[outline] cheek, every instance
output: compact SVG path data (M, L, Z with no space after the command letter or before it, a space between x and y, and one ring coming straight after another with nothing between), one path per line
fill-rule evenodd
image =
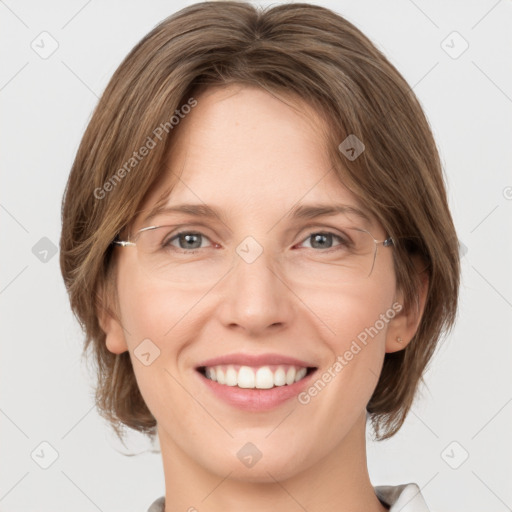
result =
M323 334L321 338L329 358L325 360L323 369L318 374L312 386L303 397L302 403L317 402L318 408L329 407L334 403L344 405L338 412L345 416L349 410L356 414L361 412L370 398L377 384L385 354L385 344L388 327L396 313L392 307L395 291L393 279L386 279L371 281L351 287L346 286L343 291L333 290L318 292L309 295L308 305L317 319L318 328Z
M384 349L384 343L389 323L393 317L392 296L388 294L382 296L376 293L371 296L354 297L347 298L347 302L344 306L335 323L335 330L338 334L336 344L336 348L339 354L349 351L364 358L368 353L381 352L378 348ZM358 352L357 345L366 348ZM347 359L351 359L351 355L347 353Z
M297 294L303 297L311 313L310 319L315 319L320 333L325 341L337 354L341 354L350 348L352 341L358 340L362 343L374 340L380 342L385 335L389 324L395 313L392 307L395 295L395 287L392 276L385 276L381 279L370 280L354 285L345 285L342 289L334 287L314 287L304 288Z
M119 273L122 278L118 280L119 304L127 345L129 349L135 376L142 396L153 415L163 406L159 403L160 397L166 397L166 401L175 402L181 396L173 386L177 386L172 376L176 374L178 357L186 342L179 342L187 339L184 333L187 329L191 329L189 314L200 298L198 292L170 287L162 283L155 283L143 275L139 275L132 265L129 272Z
M155 344L159 345L159 340L165 329L165 325L170 323L171 318L166 319L164 311L166 308L168 312L174 311L171 304L172 298L168 297L164 300L164 294L156 290L138 286L133 286L133 280L123 291L120 285L120 295L122 298L120 302L121 313L127 333L127 340L130 350L133 351L142 340L148 338L152 340Z
M203 290L195 290L185 285L172 285L153 279L137 269L136 265L132 264L129 269L121 270L120 275L124 277L119 280L118 288L120 300L121 315L126 330L127 342L132 352L142 340L149 338L162 351L176 346L168 343L169 338L177 339L176 332L180 331L187 322L189 314L200 300Z

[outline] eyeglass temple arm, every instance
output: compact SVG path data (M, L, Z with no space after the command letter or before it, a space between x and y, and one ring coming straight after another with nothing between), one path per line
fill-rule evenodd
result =
M123 241L115 240L114 239L113 244L119 245L124 247L125 246L135 246L136 244L132 242L127 241Z

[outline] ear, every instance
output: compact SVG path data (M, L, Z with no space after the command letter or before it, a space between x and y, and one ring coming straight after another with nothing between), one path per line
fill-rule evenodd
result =
M127 344L123 327L122 326L120 320L118 320L119 314L112 312L109 306L109 300L106 296L106 292L100 292L100 296L103 297L97 310L98 319L100 326L107 336L105 341L107 349L114 354L120 354L128 350Z
M414 264L420 276L420 285L416 296L417 300L415 304L411 304L407 311L403 309L397 313L393 319L389 322L386 338L386 352L395 352L404 349L410 342L416 333L420 324L424 311L428 291L429 283L428 274L424 262L417 257L413 257ZM396 301L403 306L403 296L400 292Z

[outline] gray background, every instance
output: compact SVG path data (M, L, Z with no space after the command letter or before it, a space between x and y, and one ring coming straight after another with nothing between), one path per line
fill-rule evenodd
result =
M117 66L136 42L163 18L193 2L72 0L43 2L0 0L2 136L0 205L1 243L0 305L2 309L0 375L1 381L0 420L1 426L0 511L145 511L152 501L165 492L161 460L141 435L132 435L128 450L117 442L93 407L92 377L80 360L82 333L71 313L59 270L57 249L60 231L60 203L67 176L81 137L97 100ZM417 482L432 511L499 512L512 509L512 388L511 384L512 220L512 3L506 0L433 2L405 0L386 1L318 1L343 15L369 36L406 78L423 105L436 137L447 176L450 204L464 252L460 309L457 327L441 345L426 376L427 387L423 387L403 429L391 441L368 444L370 472L373 485ZM39 54L52 49L52 38L59 46L51 56ZM52 448L59 456L46 470L40 467L52 461ZM464 44L455 31L470 45L462 55ZM129 458L122 453L143 453Z

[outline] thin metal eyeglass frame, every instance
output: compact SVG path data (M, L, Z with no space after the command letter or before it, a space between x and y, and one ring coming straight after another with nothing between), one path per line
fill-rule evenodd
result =
M385 247L394 246L394 241L392 237L388 237L382 241L376 240L370 232L366 230L358 228L350 228L355 230L367 233L372 239L374 243L375 247L371 268L371 269L366 278L372 274L375 263L377 252L377 246L381 244ZM143 228L139 229L135 234L133 239L136 240L141 233L147 231L165 227L171 227L173 226L162 225L160 226L150 226ZM119 240L114 240L112 243L123 247L130 246L136 246L136 241L131 241L127 240L123 241ZM320 234L321 230L318 231Z

